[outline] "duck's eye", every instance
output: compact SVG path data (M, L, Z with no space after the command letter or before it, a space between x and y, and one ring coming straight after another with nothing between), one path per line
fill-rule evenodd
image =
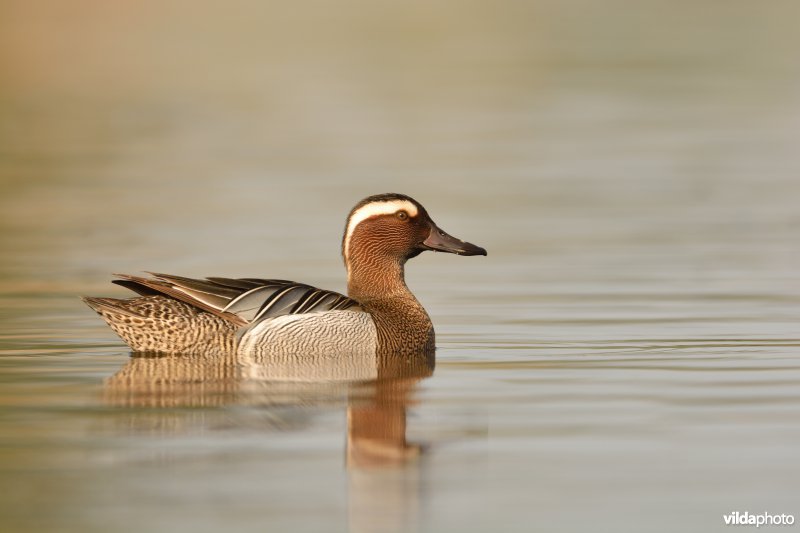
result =
M409 217L408 213L406 212L407 211L401 210L396 213L397 218L401 220L407 220Z

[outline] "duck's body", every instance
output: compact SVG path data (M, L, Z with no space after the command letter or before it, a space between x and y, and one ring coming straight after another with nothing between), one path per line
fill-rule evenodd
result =
M211 278L202 280L159 274L148 278L124 275L114 282L140 293L141 297L124 300L86 297L85 301L106 320L113 330L135 351L170 353L238 353L326 357L339 355L413 353L433 350L435 341L433 325L425 310L404 283L404 267L406 260L426 250L438 250L464 255L486 255L484 249L449 236L435 225L421 205L406 195L386 194L366 198L351 211L341 247L348 272L348 296L284 280Z

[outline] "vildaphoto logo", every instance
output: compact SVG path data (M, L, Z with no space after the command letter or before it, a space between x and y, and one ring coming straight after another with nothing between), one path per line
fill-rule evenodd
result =
M772 515L768 513L753 514L746 511L742 513L735 511L731 513L723 516L725 525L743 525L759 527L763 526L782 525L793 525L795 521L794 515L786 514L780 514Z

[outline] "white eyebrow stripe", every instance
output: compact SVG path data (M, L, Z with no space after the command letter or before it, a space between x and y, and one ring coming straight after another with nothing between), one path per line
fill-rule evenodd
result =
M357 226L365 220L374 216L392 214L404 209L410 217L415 217L418 213L418 209L416 205L407 200L391 200L389 201L380 201L372 202L361 207L353 213L348 222L345 239L344 252L345 258L349 257L349 245L352 234Z

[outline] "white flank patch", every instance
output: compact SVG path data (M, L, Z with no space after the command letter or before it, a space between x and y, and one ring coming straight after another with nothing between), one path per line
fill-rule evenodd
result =
M388 201L378 201L372 202L363 206L353 213L349 220L345 235L345 239L344 252L345 258L349 257L349 247L351 236L355 229L361 222L374 216L383 215L392 215L402 210L406 211L410 217L415 217L418 213L418 209L412 202L405 200L392 200Z

